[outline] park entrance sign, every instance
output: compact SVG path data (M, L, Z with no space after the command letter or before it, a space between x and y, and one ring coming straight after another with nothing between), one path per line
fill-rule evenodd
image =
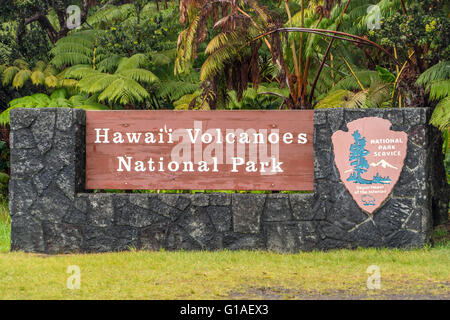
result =
M424 246L429 241L433 225L432 214L439 215L439 199L434 187L433 154L430 139L429 115L425 108L379 109L332 109L309 111L123 111L97 112L63 108L17 109L11 110L11 170L9 190L11 221L11 249L29 252L56 253L119 251L131 248L150 250L252 250L256 249L286 252L363 247L384 247L407 248ZM196 189L196 192L157 192L166 189ZM198 192L198 190L225 190L221 192ZM148 189L152 191L124 191L131 189ZM246 192L241 190L264 190L264 192ZM284 190L301 192L280 192Z
M88 111L86 115L86 189L174 189L245 190L313 190L313 111L118 111L106 111L102 112Z

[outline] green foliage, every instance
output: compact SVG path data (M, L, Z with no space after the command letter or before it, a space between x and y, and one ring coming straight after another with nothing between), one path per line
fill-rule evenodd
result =
M31 70L28 63L21 59L14 60L13 66L5 66L0 72L3 86L7 86L12 85L17 90L23 88L28 81L31 81L34 86L45 86L49 88L54 88L62 84L58 81L57 74L57 70L52 65L48 64L41 60L37 61L34 67Z
M332 91L341 89L346 90L356 90L361 89L358 83L357 78L365 87L369 87L373 82L378 82L382 81L377 71L365 70L355 71L357 79L351 74L341 79L332 89Z
M49 62L59 68L66 65L70 66L82 64L91 65L95 66L96 52L96 42L99 35L100 31L96 30L88 30L84 31L76 31L65 37L60 39L50 51L54 58Z
M279 89L278 86L264 83L259 86L257 90L251 87L244 91L241 99L238 99L237 92L233 90L228 91L228 98L227 109L234 110L271 109L279 109L283 107L285 102L289 96L289 91L287 88L283 89Z
M191 94L199 89L199 84L188 80L169 79L161 82L158 88L157 92L157 96L160 98L168 97L172 101L180 99L183 95Z
M123 57L117 60L116 72L112 73L101 72L85 65L78 65L71 68L65 74L65 79L80 79L77 85L80 91L89 94L98 94L98 102L106 101L111 104L118 103L122 105L141 103L149 97L149 92L140 84L152 84L158 82L159 79L150 71L140 67L149 65L150 62L146 56L142 54L136 54L131 57Z
M426 0L424 1L405 1L407 12L406 16L401 10L393 10L382 12L383 19L381 22L381 29L371 33L372 36L376 41L385 46L391 47L395 46L402 49L406 58L408 48L424 48L422 57L417 57L432 63L447 58L450 54L450 47L448 40L450 37L450 21L448 18L448 9L445 5L445 1Z
M417 84L425 87L427 91L429 91L431 100L439 100L447 96L449 91L450 85L450 61L443 61L433 66L421 74L417 81Z
M65 88L55 89L50 96L40 93L34 94L30 96L27 96L12 100L9 104L9 108L4 111L0 114L0 125L4 125L9 124L9 117L11 109L20 108L54 108L61 107L78 108L88 110L107 110L110 108L92 101L96 99L89 98L85 95L78 95L68 98L68 94Z
M376 66L376 69L378 73L380 79L388 83L394 83L396 78L395 74L392 73L387 69L380 66Z
M450 127L450 97L447 96L447 97L440 101L435 108L433 112L432 116L430 120L430 123L438 128L443 131L448 130Z
M197 101L199 99L197 99L201 94L201 92L202 91L198 90L191 94L187 94L183 96L179 99L173 103L175 111L176 110L187 110L191 109L194 110L198 110L201 106L202 108L202 104ZM209 105L207 103L203 105L203 109L209 109ZM195 102L193 105L193 101Z
M106 6L106 15L111 16L100 20L105 30L99 38L99 46L103 47L110 54L131 56L137 53L148 53L154 51L160 52L176 48L178 34L181 30L181 25L177 23L178 9L174 6L162 11L157 11L154 3L149 3L140 10L138 21L137 14L137 10L133 4L127 4L120 6ZM116 18L112 19L114 15Z
M368 89L361 90L356 92L350 90L340 89L335 89L331 91L331 93L318 102L314 109L331 108L370 108L391 107L391 93L392 85L389 83L379 82L373 81ZM345 83L349 85L349 82Z
M417 84L425 87L430 94L430 100L439 101L434 110L431 118L429 122L440 129L440 130L445 131L449 129L450 125L450 99L449 95L450 81L450 61L443 61L433 66L421 74L417 81Z

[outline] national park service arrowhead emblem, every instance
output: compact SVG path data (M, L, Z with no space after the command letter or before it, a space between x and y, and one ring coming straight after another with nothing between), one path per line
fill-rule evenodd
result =
M382 205L399 179L407 152L407 133L391 130L391 121L375 117L366 117L347 123L348 132L338 131L332 135L332 140L335 158L335 162L340 174L340 178L360 208L371 214Z

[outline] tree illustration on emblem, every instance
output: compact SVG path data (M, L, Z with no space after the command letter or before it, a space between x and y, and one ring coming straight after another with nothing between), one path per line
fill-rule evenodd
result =
M353 165L353 171L349 177L348 177L347 181L352 181L359 184L389 184L392 180L388 177L381 177L378 172L373 178L372 180L368 180L361 177L363 173L367 172L370 167L369 163L365 157L370 154L369 150L365 149L366 143L366 138L361 136L361 135L357 129L352 135L354 139L354 143L350 147L350 153L349 160L352 167Z
M369 164L365 157L369 154L369 151L365 149L366 141L365 137L362 137L357 129L352 135L354 139L354 143L350 147L350 155L349 160L351 165L354 169L347 181L353 181L356 183L367 184L371 183L367 180L361 178L361 174L365 173L369 168Z

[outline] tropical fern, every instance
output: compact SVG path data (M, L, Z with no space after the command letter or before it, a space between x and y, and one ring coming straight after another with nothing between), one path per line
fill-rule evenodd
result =
M430 100L439 100L447 96L450 88L450 61L443 61L431 67L427 70L421 74L417 81L417 84L426 88L426 90L430 92Z
M354 94L353 92L346 90L342 89L338 89L333 91L329 94L329 95L322 99L316 104L315 109L333 108L337 108L344 107L345 102L349 100L349 98L353 96Z
M148 70L141 68L143 66L148 66L150 62L146 56L142 54L137 54L129 58L123 57L117 60L117 67L115 73L108 73L93 69L88 65L79 65L71 67L65 74L65 78L79 80L77 86L80 91L89 94L98 94L98 102L106 101L111 104L119 103L123 105L142 102L149 97L149 92L142 86L145 84L153 84L159 81L158 77Z
M440 101L434 110L429 123L437 127L441 130L444 131L449 129L450 125L450 98L448 95L447 97Z
M92 26L96 28L104 28L112 24L115 24L125 20L134 13L134 4L125 4L118 6L112 5L108 5L104 6L102 10L98 10L92 15L88 17L87 22Z
M49 62L58 68L66 65L71 66L81 64L86 64L95 66L94 62L97 57L96 39L101 31L95 30L88 30L84 31L78 31L60 39L50 51L54 58Z
M360 85L357 80L365 87L369 87L373 82L382 82L377 71L365 70L361 70L359 71L355 71L356 79L353 73L341 79L334 87L332 91L341 89L346 90L357 90L361 89Z
M364 89L356 92L350 90L340 89L331 90L329 95L319 101L315 107L315 109L330 108L370 108L391 107L390 102L392 84L374 81L368 89Z
M0 114L0 125L4 125L9 124L10 118L10 111L16 108L55 108L59 107L78 108L88 110L109 110L107 106L97 103L91 99L86 95L81 95L73 96L67 99L68 92L65 88L55 89L50 96L40 93L34 94L30 96L26 96L10 101L9 108L4 111Z
M443 61L431 67L420 75L416 83L419 85L424 86L430 93L430 100L439 101L433 112L430 123L443 131L447 131L450 125L449 121L450 117L450 101L449 97L450 81L450 61Z
M12 52L12 49L4 43L0 42L0 64L4 64L8 63Z
M20 59L14 61L14 64L11 66L5 67L1 73L2 77L2 82L3 86L7 86L12 85L15 89L19 89L23 87L30 79L34 86L44 85L50 88L56 87L59 83L56 77L57 73L57 69L53 66L42 61L37 61L35 65L31 71L28 63Z
M187 94L181 97L181 98L174 102L174 106L175 110L188 110L191 108L192 100L193 102L195 98L196 100L201 94L201 92L202 91L198 90L191 94ZM195 105L193 109L198 109L199 105L198 101L196 101ZM206 107L209 108L209 107L210 106Z

